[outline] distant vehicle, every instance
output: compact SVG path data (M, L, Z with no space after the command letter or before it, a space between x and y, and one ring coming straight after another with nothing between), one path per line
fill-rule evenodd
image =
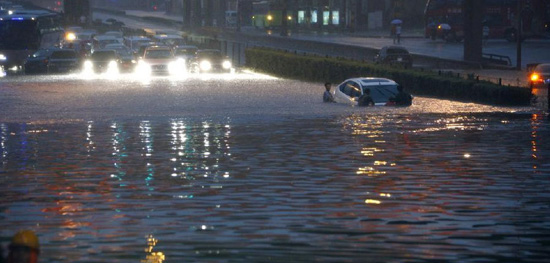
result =
M164 45L172 47L180 45L184 45L186 44L184 38L178 35L172 34L159 34L161 35L157 35L153 36L153 40L157 42L160 45Z
M28 56L42 48L46 48L58 45L63 38L62 17L59 13L42 10L32 10L20 9L7 14L0 15L0 54L4 55L5 59L0 60L0 66L2 66L7 70L19 70L23 65Z
M287 12L287 16L283 17L282 5L278 4L273 1L254 1L252 9L252 25L257 28L264 28L268 29L279 28L283 25L283 19L287 20L286 22L288 26L292 26L296 23L296 19L293 19L291 12ZM317 19L316 12L314 16L312 13L312 19Z
M124 38L123 43L133 51L131 52L137 52L140 46L145 43L149 43L153 42L150 38L143 36L129 36Z
M195 61L191 63L191 71L194 72L206 73L207 72L230 72L232 68L232 64L228 57L223 55L220 50L207 49L205 50L199 50L196 57Z
M198 49L196 46L190 45L186 45L184 46L176 46L174 49L174 54L176 58L180 58L185 60L187 68L190 68L191 63L196 60L197 53Z
M78 53L73 49L62 49L58 50L54 50L49 57L49 60L47 65L47 69L48 73L64 73L71 72L75 71L80 68L80 59Z
M112 36L114 37L121 43L123 43L123 39L124 37L122 32L118 31L108 31L103 34L104 35L108 36Z
M394 80L383 78L371 78L364 77L360 78L352 78L346 80L337 86L334 92L335 102L353 105L358 105L358 98L363 95L366 89L370 89L370 94L376 106L388 106L394 104L391 100L398 92L397 88L398 84Z
M106 51L107 50L111 49L116 51L118 53L120 60L120 71L123 72L130 72L134 71L136 65L136 61L133 54L129 48L122 44L107 44L105 47Z
M449 41L462 41L464 37L464 23L463 4L464 0L429 0L426 5L425 12L425 18L426 24L425 34L426 38L444 38ZM488 38L505 38L512 42L516 39L517 31L517 11L518 1L524 0L484 0L484 12L483 24L488 28ZM549 0L530 0L523 3L522 12L523 20L522 36L537 36L548 35L550 16L548 10ZM443 28L443 24L449 25L449 31Z
M529 76L529 83L531 87L539 88L549 84L544 82L548 82L550 78L550 63L544 63L542 64L538 64L533 70Z
M405 68L411 68L413 64L413 60L411 55L408 50L404 47L400 46L385 46L376 54L374 58L374 62L378 64L391 65L399 65Z
M107 44L122 44L122 39L119 40L118 38L110 35L96 35L93 40L95 49L104 49Z
M162 46L150 46L145 49L143 57L139 61L136 67L136 72L141 75L162 74L176 75L185 73L185 62L181 59L177 59L174 55L173 51L170 47Z
M24 70L25 74L32 74L47 73L48 69L48 66L49 58L52 53L52 52L57 49L39 49L28 57L25 62L24 65Z
M134 55L138 58L142 58L146 49L149 47L154 46L162 46L160 45L159 45L155 42L148 42L146 43L140 43L140 44L136 52L134 52ZM168 46L163 46L166 47Z
M120 58L115 50L95 50L91 55L88 60L84 61L84 67L83 69L84 73L106 73L115 74L119 73L119 68Z

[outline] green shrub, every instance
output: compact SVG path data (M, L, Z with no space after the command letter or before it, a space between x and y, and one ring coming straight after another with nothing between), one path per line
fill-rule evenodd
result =
M263 72L286 78L317 82L329 81L334 83L338 83L348 78L373 76L392 79L404 86L412 93L416 95L463 101L497 105L522 106L530 104L531 92L528 88L501 86L493 83L482 81L478 82L472 79L466 79L439 74L429 71L423 72L370 64L363 62L338 58L329 58L311 55L303 55L282 51L264 48L249 48L245 53L247 67Z

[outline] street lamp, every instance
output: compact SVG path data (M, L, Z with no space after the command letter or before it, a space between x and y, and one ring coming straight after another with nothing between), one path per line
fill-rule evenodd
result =
M281 25L281 31L280 35L283 36L288 36L288 23L287 16L288 0L282 0Z
M517 70L521 70L521 62L522 64L521 58L522 54L521 53L521 45L522 25L522 2L523 1L519 0L517 2L517 15L518 19L517 24L518 27L516 36L517 52L517 57L516 59L517 63L516 68Z

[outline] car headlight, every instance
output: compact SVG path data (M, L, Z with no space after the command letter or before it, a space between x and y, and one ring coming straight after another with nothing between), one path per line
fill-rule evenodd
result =
M178 60L169 63L168 66L169 74L173 75L185 72L185 61L182 59L176 59Z
M211 62L207 61L201 61L200 64L200 69L204 71L210 71L212 69L212 65Z
M108 64L108 68L111 69L118 69L118 65L116 61L110 61Z
M151 71L151 66L146 62L142 60L139 60L135 69L135 73L141 76L146 76L151 75L152 69Z
M93 67L93 62L89 60L86 60L84 63L84 70L91 70Z
M108 64L107 69L107 73L115 74L118 73L118 63L115 61L110 61Z
M3 54L0 53L0 61L4 61L7 60L7 57Z
M222 67L225 69L230 69L232 66L231 62L227 60L223 62Z

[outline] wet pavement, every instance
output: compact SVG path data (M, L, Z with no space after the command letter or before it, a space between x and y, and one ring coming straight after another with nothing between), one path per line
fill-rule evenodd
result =
M416 97L413 106L408 108L363 108L321 103L323 85L282 79L247 72L239 74L193 76L185 79L170 79L163 77L141 80L127 76L117 79L69 76L11 76L0 79L0 101L3 111L0 115L0 240L4 247L17 229L28 228L36 231L41 241L41 262L138 262L161 254L170 262L548 262L550 241L549 184L550 125L547 113L531 108L505 108Z

